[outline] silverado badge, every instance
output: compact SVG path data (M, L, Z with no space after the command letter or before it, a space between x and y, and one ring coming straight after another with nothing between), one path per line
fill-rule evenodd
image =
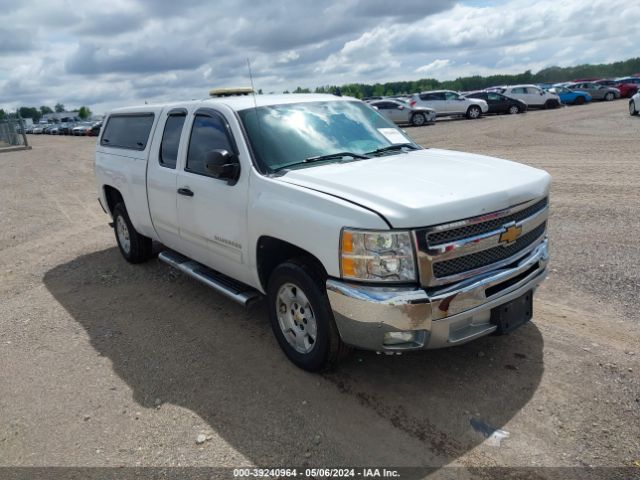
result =
M516 241L522 233L522 226L512 225L505 228L504 232L500 236L499 241L505 245L509 245Z

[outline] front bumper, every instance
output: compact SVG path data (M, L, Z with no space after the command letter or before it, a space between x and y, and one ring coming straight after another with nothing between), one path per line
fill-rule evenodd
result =
M326 285L329 299L340 334L344 342L358 348L379 351L399 351L438 348L461 344L491 333L497 328L490 320L491 310L518 297L535 288L547 276L548 244L546 239L530 253L515 264L446 287L430 290L412 287L392 287L366 286L329 279ZM415 332L414 340L406 343L385 344L385 334L389 332Z

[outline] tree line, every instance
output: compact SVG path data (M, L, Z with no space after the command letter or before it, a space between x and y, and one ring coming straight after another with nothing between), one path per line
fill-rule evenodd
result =
M314 93L323 93L339 94L360 98L409 94L428 90L445 89L459 91L467 91L478 90L498 85L517 84L557 83L582 78L604 78L629 76L640 72L640 57L606 64L587 64L569 67L550 67L533 74L530 70L517 74L502 74L487 76L474 76L460 77L454 80L441 81L431 78L407 81L402 81L370 84L362 83L353 83L341 85L328 85L316 87ZM311 93L312 89L297 87L292 93ZM285 89L284 93L291 93Z
M44 115L54 113L61 113L66 111L65 106L58 102L53 108L44 105L39 107L30 107L22 106L17 111L21 118L31 118L36 124ZM73 112L77 112L77 117L83 120L89 119L92 115L92 112L89 107L82 106ZM3 109L0 109L0 119L9 118L13 117L17 114L7 112Z

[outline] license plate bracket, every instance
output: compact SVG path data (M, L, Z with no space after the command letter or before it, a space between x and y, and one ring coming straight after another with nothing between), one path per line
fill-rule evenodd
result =
M490 319L491 323L497 325L497 329L495 333L500 334L505 334L511 332L531 319L533 312L533 290L530 290L519 297L491 310L491 315Z

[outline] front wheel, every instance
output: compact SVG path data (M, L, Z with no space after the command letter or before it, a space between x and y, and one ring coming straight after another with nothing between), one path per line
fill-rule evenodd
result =
M411 118L411 122L413 126L423 126L426 122L426 118L424 114L420 113L415 113Z
M574 103L577 105L583 105L585 102L585 98L582 96L577 96Z
M610 92L609 92L604 96L605 101L610 101L614 100L615 96L614 93Z
M476 106L477 105L473 105L468 108L468 109L466 113L466 117L469 119L476 119L480 117L482 113L480 107Z
M638 111L636 109L635 103L633 100L629 102L629 112L631 116L633 116L638 115Z
M509 108L508 113L511 114L517 114L520 112L520 108L516 105L511 105Z
M146 261L151 257L152 251L152 240L136 231L131 222L124 204L121 202L116 205L113 210L114 229L117 243L121 253L126 260L131 263L141 263Z
M273 331L280 346L288 358L296 365L305 370L313 372L331 369L336 366L349 351L340 338L326 293L323 276L317 269L304 262L288 261L277 267L269 278L267 293L269 306L269 315Z

